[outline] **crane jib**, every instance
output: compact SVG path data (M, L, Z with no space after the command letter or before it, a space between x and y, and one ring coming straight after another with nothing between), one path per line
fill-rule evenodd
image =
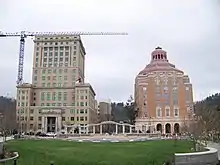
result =
M71 35L70 36L90 35L128 35L128 33L124 32L83 32L79 31L71 32L29 32L25 31L9 33L1 31L0 32L0 37L20 37L20 45L19 58L17 81L17 85L19 85L23 83L23 72L24 58L24 54L25 38L29 36L33 37L38 36L63 36L63 35L67 36Z

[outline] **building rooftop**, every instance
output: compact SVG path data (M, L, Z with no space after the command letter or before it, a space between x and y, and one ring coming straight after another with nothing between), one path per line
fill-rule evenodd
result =
M75 84L76 89L78 86L78 88L83 87L89 87L93 93L95 97L96 94L91 84L89 83L77 83L79 84Z
M151 60L150 64L146 65L146 66L140 73L139 71L139 75L144 75L150 72L155 71L175 71L183 73L184 72L176 68L174 64L169 63L167 55L167 52L162 49L162 48L158 46L159 47L156 47L154 51L151 54Z

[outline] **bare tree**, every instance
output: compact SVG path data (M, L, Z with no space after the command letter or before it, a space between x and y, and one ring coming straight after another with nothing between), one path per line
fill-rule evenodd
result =
M187 128L187 131L193 143L194 152L195 151L197 151L201 149L200 147L202 144L206 145L207 143L206 129L206 125L201 116L194 116L189 120L189 124Z

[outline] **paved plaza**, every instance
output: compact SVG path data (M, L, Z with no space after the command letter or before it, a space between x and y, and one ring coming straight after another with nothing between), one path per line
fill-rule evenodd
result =
M73 141L84 142L127 142L140 141L155 140L159 140L162 139L158 137L154 137L138 136L125 136L121 135L120 137L120 135L116 136L108 135L95 135L97 136L92 136L88 137L90 136L80 137L69 137L65 140Z
M218 143L209 142L208 145L208 147L214 148L218 150L218 157L220 161L220 144Z

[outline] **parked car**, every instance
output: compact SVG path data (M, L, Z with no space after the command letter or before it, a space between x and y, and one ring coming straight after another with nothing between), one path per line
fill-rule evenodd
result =
M53 132L49 132L45 134L49 137L56 137L56 134Z
M47 137L47 134L42 132L38 132L35 134L36 136Z

